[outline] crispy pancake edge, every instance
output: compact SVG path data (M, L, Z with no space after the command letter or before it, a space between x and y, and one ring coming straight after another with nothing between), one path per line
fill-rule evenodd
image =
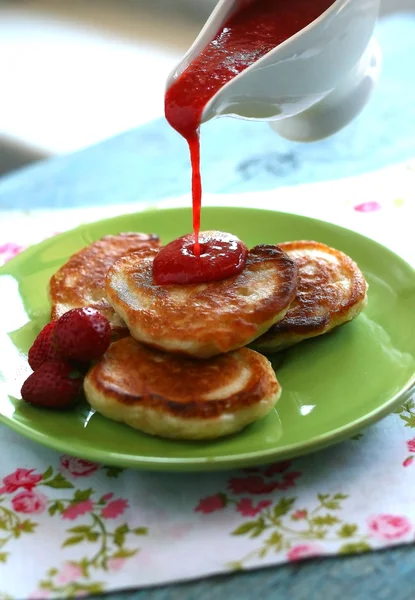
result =
M264 334L253 342L252 347L258 351L271 352L280 350L296 344L306 339L322 335L345 323L349 322L358 316L367 305L367 293L368 285L358 266L349 256L342 252L319 242L304 240L281 243L281 248L288 253L298 250L303 251L319 251L336 257L340 262L339 268L348 273L351 284L351 291L347 302L341 304L337 309L329 311L325 316L291 316L289 309L283 319L274 325ZM301 287L301 272L298 279Z
M109 260L108 253L118 253L106 270L117 260L125 254L139 249L144 246L158 247L160 243L159 237L154 234L147 234L139 232L123 232L119 234L104 236L73 254L69 258L50 279L48 287L48 294L51 305L51 321L57 320L66 312L72 308L87 306L97 309L109 320L113 329L122 334L126 332L126 326L107 301L105 295L105 273L100 273L100 282L93 276L87 277L84 271L89 270L93 274L102 269L102 264L105 259ZM102 297L98 301L88 302L81 292L86 289L90 282L89 290L102 290ZM74 283L69 285L68 280L73 279Z

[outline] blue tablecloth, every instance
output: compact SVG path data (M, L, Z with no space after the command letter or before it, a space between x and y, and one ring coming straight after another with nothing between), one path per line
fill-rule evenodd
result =
M351 176L380 168L415 156L415 82L413 60L415 53L415 15L389 17L379 24L377 34L384 53L383 76L371 103L354 123L330 139L310 145L293 144L278 138L266 124L256 124L224 119L205 125L202 134L203 171L205 190L209 192L241 192ZM187 152L182 140L162 119L133 131L125 133L96 146L69 156L56 158L5 177L0 182L0 209L71 207L148 201L188 193L190 173ZM334 559L217 578L158 589L113 595L112 597L161 600L176 599L203 600L244 599L260 597L264 599L279 598L340 600L345 599L414 600L415 550L412 546L400 549L350 558Z

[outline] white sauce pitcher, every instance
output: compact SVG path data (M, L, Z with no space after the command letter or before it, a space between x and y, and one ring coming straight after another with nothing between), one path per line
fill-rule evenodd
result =
M203 112L202 122L225 115L248 119L272 121L273 129L287 139L306 142L324 138L336 132L350 122L365 106L376 83L380 71L381 55L378 45L372 37L377 18L380 0L337 0L324 13L308 26L278 46L223 86L207 104ZM168 88L210 42L224 25L234 8L238 6L238 0L220 0L192 46L169 76L167 83Z

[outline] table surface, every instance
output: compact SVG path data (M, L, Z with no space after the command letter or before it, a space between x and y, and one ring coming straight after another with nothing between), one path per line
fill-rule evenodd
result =
M384 66L382 79L370 105L354 123L330 139L310 145L293 144L278 138L267 125L224 119L207 125L202 132L202 160L205 191L221 193L271 189L280 186L353 176L383 167L415 156L415 80L411 77L412 59L415 52L415 16L407 15L387 18L378 27L378 38L384 50ZM0 181L0 209L48 209L151 201L188 193L190 174L186 149L181 139L162 121L157 121L80 152L44 162L6 177ZM110 594L111 599L192 600L235 598L242 600L260 597L265 600L277 597L310 600L324 598L335 600L350 597L356 600L371 598L379 600L410 600L414 599L415 548L411 546L354 557L321 560L225 576L151 589Z

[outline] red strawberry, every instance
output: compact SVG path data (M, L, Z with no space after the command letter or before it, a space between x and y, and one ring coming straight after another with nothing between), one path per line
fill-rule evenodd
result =
M62 360L54 360L45 362L32 373L24 383L21 389L22 398L28 403L47 408L64 409L73 405L78 398L82 385L83 379L81 375L74 371L73 367L69 363Z
M38 335L28 353L28 360L29 364L34 371L38 369L45 361L54 360L59 358L60 354L53 339L53 335L56 324L56 322L51 322L44 327Z
M111 342L111 329L109 321L97 310L89 307L73 309L64 314L57 322L54 334L54 338L62 355L68 359L83 362L88 362L99 358L104 354Z

